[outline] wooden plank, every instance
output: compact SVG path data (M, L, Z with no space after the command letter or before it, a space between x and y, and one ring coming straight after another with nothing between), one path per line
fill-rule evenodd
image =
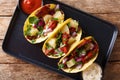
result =
M11 17L0 17L0 22L1 20L0 25L0 39L4 39L4 37L6 33L8 27Z
M58 0L60 1L67 4L71 6L79 9L89 13L113 13L120 12L120 0ZM14 11L17 4L17 0L6 0L8 1L4 0L0 0L0 6L1 4L0 9L0 15L12 15Z
M120 61L120 37L118 37L115 43L112 53L111 53L109 61Z
M50 71L47 70L40 67L29 64L0 64L0 80L71 80L68 78L66 78L54 72Z
M105 73L104 78L103 80L119 80L120 78L120 62L111 62L107 64L106 67L104 75Z
M50 71L47 70L40 67L29 64L0 64L0 70L1 68L0 73L0 80L69 80L71 79L62 76L54 72ZM120 74L120 68L119 70L120 66L120 62L111 62L113 63L108 63L105 70L104 79L102 80L116 80L120 79L119 72Z
M14 11L17 4L17 0L6 0L8 1L4 0L0 0L0 15L12 15Z
M58 0L64 3L79 9L89 13L113 13L120 12L120 0Z
M91 14L97 17L107 21L113 24L118 27L118 28L120 32L120 13L111 13L107 14ZM120 35L120 34L119 33L119 35Z

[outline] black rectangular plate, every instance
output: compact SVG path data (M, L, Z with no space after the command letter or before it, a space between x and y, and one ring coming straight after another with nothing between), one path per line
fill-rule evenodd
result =
M70 74L64 72L60 70L58 70L57 63L59 60L58 58L57 60L51 59L49 58L44 55L41 49L43 44L43 43L33 45L26 41L26 40L23 35L23 26L25 21L28 16L29 15L24 14L17 6L14 14L11 21L7 32L2 46L3 50L7 53L11 55L26 61L37 65L56 72L61 74L67 77L69 77L73 79L82 80L82 76L80 71L80 73ZM118 30L115 26L103 20L99 19L84 12L71 7L57 1L51 0L43 0L43 4L52 3L59 4L61 9L62 9L65 14L65 17L66 19L71 17L72 18L79 21L82 28L87 35L90 35L94 37L98 43L100 49L99 54L96 61L95 62L99 64L101 67L103 71L109 57L113 48L114 44L115 41L117 36Z

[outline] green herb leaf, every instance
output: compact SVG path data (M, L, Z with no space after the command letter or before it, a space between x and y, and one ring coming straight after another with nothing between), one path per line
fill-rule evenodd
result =
M78 47L75 51L78 53L79 51Z
M70 22L67 24L70 29Z
M32 26L31 25L27 25L27 30L25 31L25 35L30 35L30 31Z
M47 43L46 42L46 48L48 49L52 47Z
M78 62L75 64L82 64L82 62Z
M59 55L62 56L63 54L63 52L59 52Z
M64 67L64 64L59 64L58 67L58 69L60 69Z
M78 55L80 56L82 54L86 54L86 50L82 49L80 51L79 49Z
M39 30L38 35L42 35L43 33L43 27L39 26L38 29Z
M31 42L34 43L35 41L35 39L32 39Z
M60 32L59 31L56 42L56 47L59 47L62 41L62 33Z
M29 19L29 22L32 24L37 24L39 20L39 19L33 16L34 17L30 17Z
M58 18L53 18L53 20L58 20Z

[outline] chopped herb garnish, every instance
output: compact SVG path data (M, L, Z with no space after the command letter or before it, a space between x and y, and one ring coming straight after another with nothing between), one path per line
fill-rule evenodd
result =
M56 47L59 47L62 41L62 34L63 33L59 32L57 37L56 44L57 44Z
M30 35L30 32L32 25L27 25L27 30L25 31L25 35Z
M43 31L43 27L39 26L38 29L39 30L38 35L42 35Z
M63 54L63 52L59 52L59 55L62 56Z
M67 24L70 29L70 22Z
M43 32L43 27L41 26L39 26L38 29L40 32L42 30Z
M43 33L44 32L40 31L39 30L38 35L42 35Z
M31 42L34 43L35 41L35 39L32 39Z
M58 67L58 69L60 69L64 67L64 64L59 64Z
M86 54L86 50L82 49L80 51L79 49L78 55L80 56L82 54Z
M46 42L46 48L48 49L52 47L47 43Z
M53 18L53 20L58 20L58 18Z
M79 51L79 49L76 49L77 54Z
M37 17L30 17L29 20L30 23L33 24L37 24L39 20Z
M82 64L82 62L78 62L75 64Z

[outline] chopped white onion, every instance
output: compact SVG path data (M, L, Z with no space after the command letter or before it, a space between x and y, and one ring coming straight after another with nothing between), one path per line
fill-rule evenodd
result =
M72 34L73 37L76 37L77 35L76 31L75 33L74 31Z
M53 31L51 30L53 29L49 28L42 31L45 33L47 33Z
M94 44L92 43L88 44L90 45L90 49L91 51L94 47Z
M65 63L68 59L69 58L64 58L62 62L64 65Z
M82 66L82 64L80 64L75 67L78 69L80 69Z
M57 9L55 10L59 9L60 5L59 7L59 4L57 4L55 9Z

